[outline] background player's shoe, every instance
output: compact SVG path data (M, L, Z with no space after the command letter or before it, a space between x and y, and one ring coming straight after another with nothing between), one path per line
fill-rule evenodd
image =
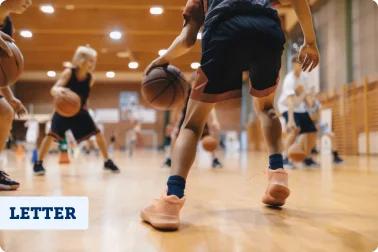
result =
M311 154L315 155L319 154L319 152L316 148L315 146L311 151Z
M339 155L337 151L334 151L333 154L333 160L334 164L340 164L344 162L344 161Z
M20 185L19 183L11 179L8 174L3 171L0 171L0 190L17 190Z
M43 163L40 161L36 161L38 162L34 163L33 169L34 175L39 176L43 176L45 173L45 168L43 167Z
M303 162L306 167L311 168L317 168L321 166L311 158L306 158Z
M290 161L287 157L283 159L283 165L285 169L293 169L296 167L293 165L294 164L290 162Z
M278 169L276 170L268 170L268 179L269 183L264 196L263 197L262 202L265 204L276 207L284 205L286 200L290 194L290 191L288 187L288 176L287 172L283 169Z
M104 162L104 168L105 170L109 170L114 173L119 173L120 171L120 170L114 163L111 159L108 159L108 160Z
M157 229L164 230L177 230L179 226L180 222L180 211L185 203L185 198L181 199L174 195L166 196L168 195L162 195L159 199L155 199L152 204L141 211L141 216L142 220L148 223L152 226Z
M222 168L223 167L222 163L217 159L219 158L214 158L212 162L212 168Z
M162 166L163 167L165 167L170 168L171 166L171 158L166 158Z

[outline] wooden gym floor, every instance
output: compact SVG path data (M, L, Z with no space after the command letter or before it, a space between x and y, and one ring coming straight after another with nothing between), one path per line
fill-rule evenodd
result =
M0 231L0 244L7 252L102 251L133 251L137 252L160 251L202 251L226 252L253 251L360 251L372 251L378 247L378 158L354 157L347 157L344 165L332 167L327 159L322 160L322 169L299 169L290 171L290 185L292 193L287 205L281 209L271 209L263 206L260 202L266 183L264 172L267 157L262 153L251 153L247 155L222 157L225 162L225 169L213 170L209 168L209 159L205 154L197 161L188 181L187 192L187 201L182 214L182 228L177 232L158 232L140 221L139 210L162 192L169 170L160 166L164 155L155 152L139 151L130 159L118 152L115 156L115 160L122 168L122 174L116 175L103 172L101 158L82 155L69 165L61 166L57 165L57 156L52 155L45 161L48 173L45 177L33 177L29 159L16 158L12 153L8 153L9 159L7 167L12 176L22 182L22 187L17 192L0 192L1 195L11 196L32 195L59 195L88 196L90 201L90 228L86 231Z

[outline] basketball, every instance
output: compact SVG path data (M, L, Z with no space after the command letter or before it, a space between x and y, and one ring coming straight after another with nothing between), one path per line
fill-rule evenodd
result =
M180 70L174 66L169 65L167 66L162 66L153 68L144 78L142 82L142 95L147 102L153 107L159 110L169 110L183 103L187 94L188 86Z
M288 155L289 159L295 162L302 162L306 157L306 155L304 151L298 144L294 143L288 150Z
M0 86L6 86L14 84L19 78L24 68L24 60L23 56L21 52L18 48L15 43L6 41L6 42L10 48L13 54L13 55L9 57L2 49L0 52L0 65L1 69L0 74Z
M54 99L54 103L56 112L62 116L67 117L71 117L75 115L79 112L81 104L81 101L79 96L75 93L68 89L65 89L65 91L63 95L57 95Z
M216 150L218 146L218 142L217 139L211 136L207 136L202 139L202 143L203 149L209 152L212 152Z

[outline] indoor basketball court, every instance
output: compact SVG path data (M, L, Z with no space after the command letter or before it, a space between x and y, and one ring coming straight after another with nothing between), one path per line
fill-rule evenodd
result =
M371 0L292 0L280 1L258 0L170 0L158 1L142 0L76 1L4 0L0 2L0 67L0 252L109 251L215 251L358 251L378 251L378 116L378 19L378 2Z

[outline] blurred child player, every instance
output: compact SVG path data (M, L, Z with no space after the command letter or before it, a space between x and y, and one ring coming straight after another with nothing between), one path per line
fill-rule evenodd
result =
M87 109L87 101L89 97L91 89L94 83L93 72L95 68L97 57L97 52L88 46L79 46L74 55L71 68L66 68L57 82L51 90L51 94L54 96L63 95L67 88L76 93L81 98L81 107L79 112L72 117L65 117L60 115L56 112L53 114L50 133L44 138L39 150L39 159L34 165L33 170L35 175L45 175L45 170L43 163L44 158L48 151L53 139L58 140L64 139L66 131L71 130L75 138L78 143L82 141L86 140L95 135L97 143L104 159L104 169L117 173L120 171L119 169L109 157L107 148L104 137L94 122Z

